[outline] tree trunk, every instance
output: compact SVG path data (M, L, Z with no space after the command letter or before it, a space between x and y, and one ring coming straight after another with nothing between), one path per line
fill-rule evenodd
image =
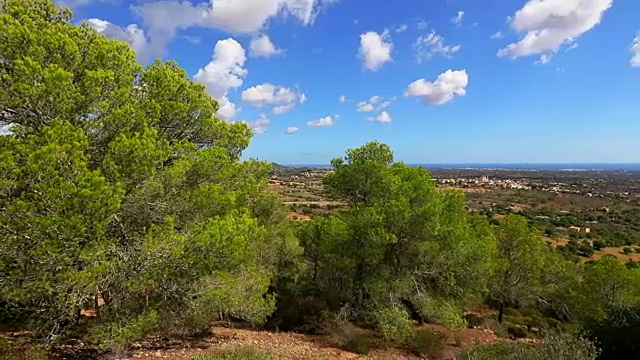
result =
M502 323L503 319L504 307L504 303L502 302L501 301L500 305L498 317L498 322L501 323Z

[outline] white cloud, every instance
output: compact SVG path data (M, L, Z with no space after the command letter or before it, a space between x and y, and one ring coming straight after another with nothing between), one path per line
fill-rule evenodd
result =
M335 125L335 120L330 116L326 116L318 119L312 120L307 122L307 126L312 127L327 127Z
M367 32L360 35L360 41L359 56L362 58L364 67L371 71L377 71L387 62L392 61L391 53L393 48L393 44L387 30L381 34L374 32Z
M259 107L267 105L274 105L273 114L283 114L293 109L298 103L302 103L306 101L306 95L298 93L294 88L289 88L268 83L257 85L247 89L242 92L242 100L249 103L254 106Z
M542 54L538 60L534 63L537 64L545 65L547 64L552 60L553 56L553 54L551 53L545 53L547 54Z
M391 104L391 101L386 101L382 102L383 97L377 95L373 95L368 101L362 101L357 104L357 112L364 112L379 111L387 107Z
M144 62L150 59L150 57L153 52L152 44L149 41L143 29L139 28L137 24L131 24L124 28L111 23L108 21L95 18L85 20L88 24L101 34L111 38L127 42L136 53L139 62Z
M461 45L445 45L445 39L434 31L429 32L431 33L418 37L414 43L413 46L415 52L416 60L419 62L429 59L436 55L441 55L446 58L450 58L461 49Z
M504 34L500 31L499 31L495 33L490 36L490 39L500 39L504 37Z
M241 110L228 99L228 90L240 87L243 83L243 79L248 72L243 66L246 60L245 50L236 40L229 38L227 39L218 41L215 46L211 61L204 67L199 69L194 77L194 81L204 84L207 92L220 103L220 109L217 114L226 119L230 119Z
M299 128L297 127L289 127L285 130L285 134L294 134L298 132L299 130Z
M408 29L408 25L404 24L402 24L398 26L395 31L398 33L400 33L406 31Z
M283 50L277 48L272 42L268 35L262 34L252 38L249 47L250 51L250 55L254 57L262 57L267 58L271 56L279 54L283 52Z
M347 99L346 95L341 95L338 99L340 103L344 103L348 100Z
M430 105L441 105L449 102L453 100L454 96L465 96L466 90L469 80L466 70L448 70L439 75L433 83L422 78L417 80L410 84L405 92L405 96L422 97L422 103Z
M390 122L392 121L392 117L390 115L387 111L384 111L375 117L369 117L368 120L373 121L381 122L385 123Z
M498 52L498 56L503 57L516 58L553 52L557 52L561 46L574 43L580 36L599 24L604 14L612 5L613 0L528 0L526 4L508 20L512 29L522 34L522 38L518 42L509 44Z
M153 55L162 55L168 42L172 40L179 30L195 26L214 28L236 34L252 34L263 30L271 19L278 17L294 18L304 25L311 25L316 17L324 8L337 1L327 0L213 0L197 4L184 0L160 0L151 2L142 2L131 7L134 13L139 16L147 27L152 46Z
M458 11L456 16L455 17L451 19L451 22L458 27L461 26L465 12L463 11Z
M264 114L260 114L258 119L255 121L251 122L243 121L247 124L254 134L258 135L262 135L266 133L267 129L267 125L269 125L270 121L270 119Z
M632 67L640 67L640 34L634 38L630 50L631 51L633 55L630 61Z

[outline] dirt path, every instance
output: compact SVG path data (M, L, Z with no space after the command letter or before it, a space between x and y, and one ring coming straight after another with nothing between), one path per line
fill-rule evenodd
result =
M203 353L231 350L245 346L251 346L267 352L275 359L290 360L306 359L317 360L372 359L396 359L400 360L421 359L397 349L388 348L375 350L366 356L353 353L339 349L331 345L327 337L305 335L293 333L281 333L244 329L238 329L223 327L213 327L211 336L205 339L194 342L170 345L164 340L162 348L154 348L147 343L143 348L132 351L125 359L152 360L158 359L187 360L198 354ZM497 337L491 330L483 329L464 329L454 332L448 331L442 327L434 325L426 325L431 330L444 333L446 340L445 359L454 359L461 349L469 348L479 344L490 344L499 341Z

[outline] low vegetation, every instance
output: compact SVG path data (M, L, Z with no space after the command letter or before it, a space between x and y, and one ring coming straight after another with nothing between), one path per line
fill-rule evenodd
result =
M158 61L143 68L136 63L134 53L123 43L105 38L87 25L73 26L70 12L47 0L6 0L1 3L0 72L0 125L11 124L11 135L0 137L0 321L26 332L29 345L2 342L4 353L15 358L42 356L72 342L105 352L124 352L135 342L149 336L164 337L205 335L213 321L224 320L287 331L329 335L342 348L365 355L378 347L391 347L432 359L442 358L447 346L446 334L423 327L425 323L453 330L477 326L490 328L505 339L498 345L474 348L461 356L470 359L517 359L612 359L637 357L638 309L640 305L640 269L609 256L583 263L569 261L541 239L543 230L513 212L496 219L468 210L466 193L458 189L439 189L427 169L396 162L390 147L374 140L331 161L332 171L321 179L322 198L340 205L307 221L291 221L281 197L269 189L270 164L240 158L252 135L245 123L228 123L215 117L219 105L174 62ZM269 359L269 355L251 347L230 352L199 355L196 359ZM476 313L469 309L484 304L490 309ZM529 338L534 344L515 343L516 338ZM572 243L578 252L589 250Z

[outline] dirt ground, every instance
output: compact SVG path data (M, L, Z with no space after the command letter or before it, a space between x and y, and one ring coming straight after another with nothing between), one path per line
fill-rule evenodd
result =
M421 359L399 349L389 348L383 348L375 349L367 356L354 353L337 348L328 336L309 335L281 332L273 332L225 326L214 326L209 336L203 338L181 339L151 338L134 344L131 350L126 353L97 354L72 347L59 349L55 360L87 359L132 360L154 360L158 359L177 360L191 360L195 355L231 350L242 347L251 346L269 353L273 359L290 360L306 359L315 360L369 359L376 360L390 359L405 360ZM430 330L444 334L446 344L443 360L453 360L462 350L481 344L489 344L509 340L499 339L490 329L463 329L453 332L441 326L435 325L422 325ZM6 333L2 336L12 336Z
M132 351L125 359L153 360L158 359L187 360L198 354L228 350L246 346L252 346L267 352L275 359L289 360L306 359L380 359L390 359L407 360L420 358L405 353L400 350L387 348L374 350L367 356L353 353L334 347L326 336L312 336L293 333L280 333L257 330L243 329L224 327L213 327L211 337L193 343L165 344L164 348L154 348L153 344L141 344L139 348ZM444 333L447 345L445 352L445 359L454 359L461 349L469 348L481 344L491 344L500 340L490 329L463 329L456 332L451 332L440 326L434 325L424 325L431 330Z

